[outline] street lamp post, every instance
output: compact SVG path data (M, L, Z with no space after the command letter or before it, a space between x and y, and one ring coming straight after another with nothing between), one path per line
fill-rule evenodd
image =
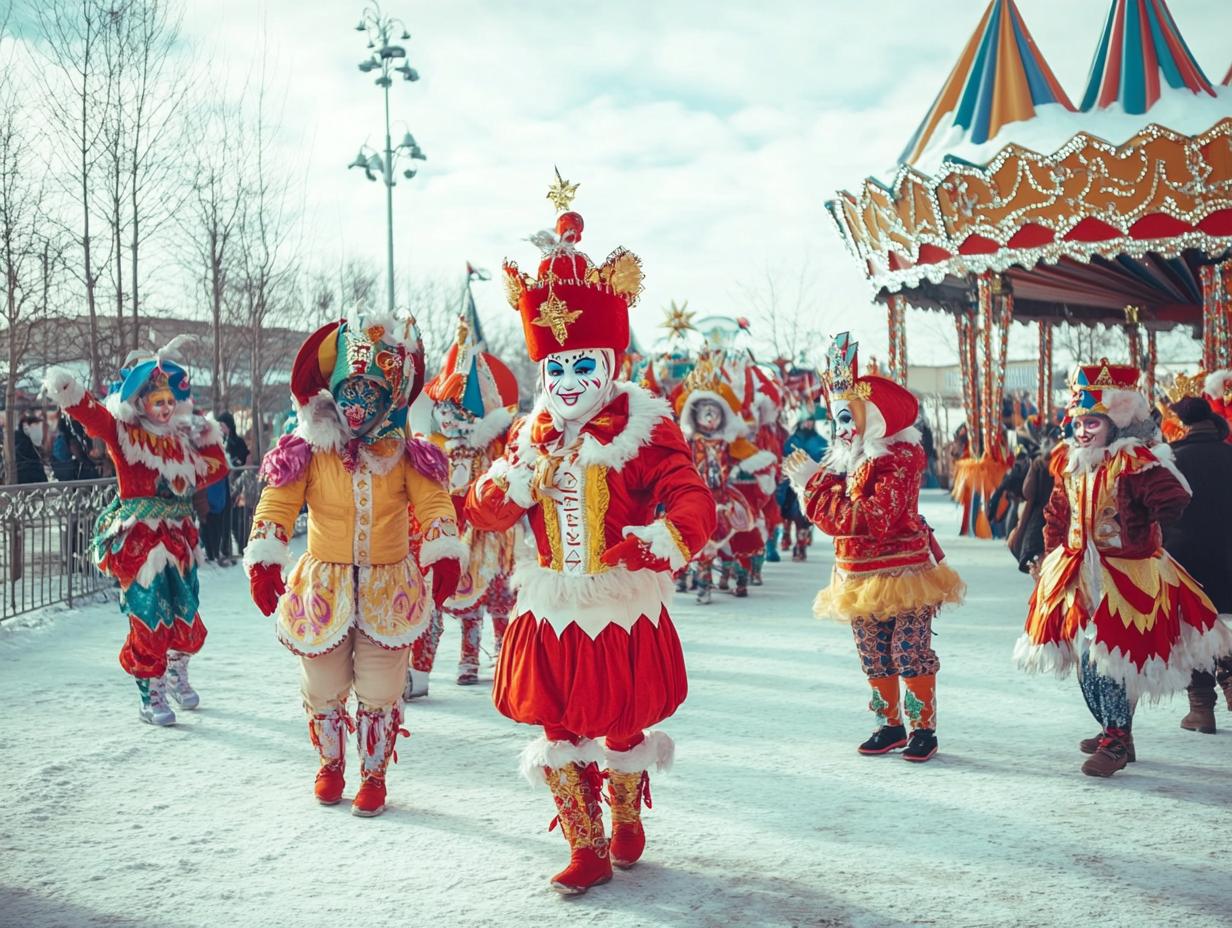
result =
M375 3L365 9L355 29L368 35L369 56L357 66L362 73L377 73L374 83L382 88L384 99L384 154L371 150L365 143L348 167L362 169L369 181L376 181L378 171L385 187L387 231L387 270L386 279L388 312L392 317L395 306L392 190L396 183L395 174L397 158L405 156L413 161L423 161L427 158L409 131L397 146L392 145L389 96L394 74L400 75L404 81L413 82L419 79L419 73L409 65L405 47L394 40L397 33L399 42L409 40L410 34L401 20L383 15L379 5ZM417 172L413 167L402 170L403 178L410 180Z

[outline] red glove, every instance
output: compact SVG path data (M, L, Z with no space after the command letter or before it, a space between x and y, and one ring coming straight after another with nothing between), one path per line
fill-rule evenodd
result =
M602 555L601 562L608 566L623 564L631 570L646 569L660 571L671 571L669 562L652 554L649 546L636 536L626 536L623 540L610 548Z
M426 567L425 572L431 574L433 603L439 609L444 602L456 592L460 578L461 568L459 560L455 558L443 558Z
M273 614L280 598L286 591L282 576L281 565L266 563L252 565L250 572L250 586L251 598L261 612L267 617Z

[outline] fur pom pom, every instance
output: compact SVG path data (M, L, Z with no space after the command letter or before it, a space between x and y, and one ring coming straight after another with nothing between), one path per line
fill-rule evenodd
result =
M83 400L85 395L85 389L69 371L60 367L52 367L47 370L43 385L43 389L47 396L60 407L65 408L75 406Z
M532 785L546 785L544 768L560 768L569 763L577 763L583 766L593 762L601 766L605 761L604 751L600 743L590 739L583 739L576 745L566 741L549 741L545 736L540 736L525 747L520 756L519 767L522 776Z
M606 762L608 769L626 773L636 773L653 769L659 772L666 772L670 770L674 761L674 742L666 733L652 730L646 732L643 741L628 751L614 751L605 748Z

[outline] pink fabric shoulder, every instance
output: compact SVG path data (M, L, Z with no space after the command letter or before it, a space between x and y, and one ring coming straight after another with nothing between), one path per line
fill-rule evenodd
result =
M269 486L280 487L293 482L301 477L311 460L313 452L307 441L295 434L281 436L275 447L265 455L258 474Z
M429 440L419 437L409 437L406 442L407 455L414 469L429 479L442 484L446 481L448 474L448 460L443 451Z

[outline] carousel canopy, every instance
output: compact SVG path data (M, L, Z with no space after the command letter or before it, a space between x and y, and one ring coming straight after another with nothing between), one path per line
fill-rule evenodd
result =
M900 156L899 163L914 164L929 149L949 150L954 144L965 141L978 145L996 137L1007 124L1036 117L1038 107L1056 105L1072 112L1074 108L1031 36L1013 0L996 0L988 7L937 98Z
M901 164L889 185L870 177L858 196L843 192L827 206L847 246L862 262L881 299L902 291L914 305L956 310L970 306L970 275L1002 271L1013 282L1017 318L1069 318L1121 322L1125 305L1136 304L1158 326L1199 321L1202 299L1198 268L1232 248L1232 90L1211 88L1192 59L1163 0L1114 0L1094 57L1095 110L1075 112L1061 92L1051 106L1022 77L1031 61L1042 93L1050 74L1011 0L994 0L910 148L922 152L915 163ZM929 140L929 125L960 73L986 99L1017 99L1022 116L1005 123L981 142L969 131L943 156ZM979 53L992 49L996 34L997 59L1018 62L1011 68ZM1103 89L1115 86L1118 97L1104 104ZM1128 111L1139 98L1145 112Z

